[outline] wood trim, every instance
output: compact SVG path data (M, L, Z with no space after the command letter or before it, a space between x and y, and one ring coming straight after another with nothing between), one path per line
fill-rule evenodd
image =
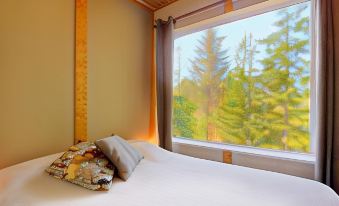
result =
M159 7L155 7L146 2L142 0L130 0L133 2L144 8L145 8L150 11L154 12L167 6L168 6L173 3L177 2L179 0L175 0L171 2L170 2Z
M232 164L232 151L224 150L223 153L223 163Z
M173 1L167 4L155 9L154 11L156 11L168 6L178 1L179 0L174 0L176 1Z
M76 143L84 141L87 141L87 74L87 13L87 0L75 0L76 7L75 12L76 13L75 18L75 131L74 142Z
M147 10L148 11L152 13L157 9L148 4L143 1L139 0L129 0L133 2L142 8Z
M150 11L154 12L156 9L156 8L145 2L141 0L131 0L140 6Z
M225 0L225 4L224 13L230 12L234 10L233 1L234 0Z

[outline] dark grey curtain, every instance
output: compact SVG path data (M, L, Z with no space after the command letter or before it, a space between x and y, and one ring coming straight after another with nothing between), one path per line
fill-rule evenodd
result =
M168 21L164 21L159 18L156 22L156 70L157 102L157 117L159 141L159 145L163 148L170 151L172 150L171 117L172 119L172 75L173 53L173 40L174 21L172 17L169 17Z
M316 168L315 175L316 179L330 186L339 194L339 0L317 0L315 7L319 31L318 42L319 43L317 51L319 60L316 74L317 82L317 88L316 95L317 99L316 103L317 107L317 149Z

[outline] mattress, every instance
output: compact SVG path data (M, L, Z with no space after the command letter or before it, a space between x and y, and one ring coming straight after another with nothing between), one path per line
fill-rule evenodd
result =
M50 177L43 171L51 162L61 155L61 153L43 157L0 170L0 206L14 205L37 206L43 205L54 206L59 205L80 206L95 205L106 206L110 205L119 206L182 206L197 206L201 205L214 206L222 205L241 206L324 206L339 206L339 197L332 189L318 182L297 177L243 167L194 158L166 151L156 146L143 142L133 142L132 145L143 154L145 158L139 164L130 178L125 182L115 177L110 191L106 192L88 190L73 184Z

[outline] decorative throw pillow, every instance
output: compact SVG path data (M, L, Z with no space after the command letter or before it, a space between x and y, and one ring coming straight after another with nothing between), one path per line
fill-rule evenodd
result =
M106 157L110 159L116 168L117 166L118 173L121 178L126 181L130 176L134 170L137 165L143 157L139 152L135 149L126 141L120 137L115 135L116 136L109 137L99 140L98 139L95 143L101 150L106 156Z
M81 186L91 190L109 190L111 186L114 173L114 167L111 163L94 143L90 142L82 142L71 147L59 158L52 163L46 170L46 172L55 177Z

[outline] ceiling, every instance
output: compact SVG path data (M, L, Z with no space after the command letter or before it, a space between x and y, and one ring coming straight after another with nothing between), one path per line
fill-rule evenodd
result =
M151 10L154 11L161 8L166 6L178 0L134 0L137 2L140 4L141 4Z

